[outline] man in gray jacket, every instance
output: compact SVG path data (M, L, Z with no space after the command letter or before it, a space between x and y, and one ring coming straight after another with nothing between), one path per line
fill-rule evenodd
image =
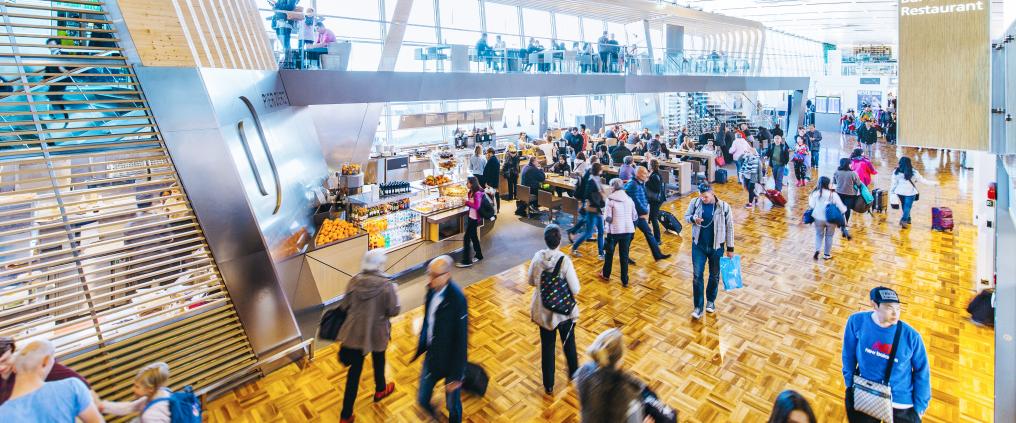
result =
M811 163L813 168L818 168L822 135L820 131L816 130L815 124L813 123L808 125L808 129L805 133L806 146L808 144L811 155Z
M727 203L717 198L710 185L703 183L699 185L699 197L691 201L684 216L686 221L693 225L692 238L694 310L691 317L699 320L703 315L703 302L705 312L714 313L720 275L719 260L724 253L729 257L733 257L734 245L734 227L730 208ZM703 287L705 266L708 261L709 277L707 286Z

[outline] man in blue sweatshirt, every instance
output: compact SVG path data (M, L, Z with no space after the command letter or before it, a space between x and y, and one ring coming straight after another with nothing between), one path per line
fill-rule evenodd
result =
M639 166L635 171L635 177L625 185L625 190L629 197L631 197L635 205L637 213L639 217L635 222L636 228L640 230L645 237L652 253L654 260L658 261L666 259L671 255L662 253L648 222L648 218L650 210L644 184L649 179L649 171L644 167Z
M852 423L878 423L878 419L854 410L853 397L853 381L855 373L870 381L883 383L890 355L895 348L895 358L888 384L891 388L894 423L920 422L929 404L931 396L929 363L921 335L913 328L900 320L900 301L896 292L887 287L876 287L869 293L873 311L855 313L849 318L845 329L842 356L842 371L847 388L845 401L848 421ZM901 330L898 345L892 345L897 327Z

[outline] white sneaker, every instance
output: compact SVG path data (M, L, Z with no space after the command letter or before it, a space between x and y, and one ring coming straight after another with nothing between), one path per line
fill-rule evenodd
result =
M472 266L472 263L463 263L459 262L455 264L456 267L461 268L467 268Z
M706 312L709 313L714 313L715 311L715 306L714 302L707 302L705 309Z
M691 315L693 319L694 319L698 320L702 318L703 314L703 313L702 309L696 308Z

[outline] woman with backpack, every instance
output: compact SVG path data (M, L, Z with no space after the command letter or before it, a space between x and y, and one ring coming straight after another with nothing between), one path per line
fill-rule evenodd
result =
M862 182L856 172L851 169L851 160L847 158L841 158L837 169L832 178L833 185L843 204L847 205L847 210L844 214L843 236L849 239L850 237L847 227L851 215L851 211L857 201L864 201L859 190L859 186Z
M131 422L138 423L168 423L172 421L171 409L169 399L172 393L166 386L169 380L169 368L167 364L162 362L156 362L147 365L139 370L133 381L132 392L137 399L133 401L116 402L103 400L98 402L99 413L116 416L125 416L138 413L141 414Z
M606 196L601 182L602 164L595 162L591 167L587 174L583 176L581 186L576 188L577 193L581 190L581 197L585 203L584 216L585 220L584 231L578 238L573 241L571 248L571 256L582 257L578 250L583 243L590 239L595 228L597 234L598 258L604 260L605 235L604 231L603 212Z
M646 195L649 205L649 212L648 219L653 231L653 235L659 245L662 243L660 224L660 209L666 198L666 191L660 171L659 161L656 159L651 159L647 162L651 173L645 184Z
M827 213L828 206L832 205L838 209L841 214L846 212L848 208L843 203L840 197L833 188L829 177L824 176L819 179L818 184L808 199L811 216L814 220L815 232L815 251L813 257L814 261L818 259L820 252L824 253L823 258L827 260L832 258L831 249L837 222L830 222Z
M900 223L902 228L907 228L912 223L911 218L911 211L914 203L919 197L919 191L914 182L918 182L930 185L935 185L937 184L922 177L918 171L913 168L912 161L909 157L904 156L899 159L898 166L894 171L889 194L897 196L902 212Z
M385 375L386 351L391 339L391 328L390 319L398 315L401 309L395 286L390 277L382 272L387 258L382 250L369 250L362 257L361 272L352 277L339 306L346 310L347 316L338 333L337 341L341 343L339 356L341 362L349 366L345 384L340 423L350 423L354 421L353 413L364 362L366 355L370 354L373 366L375 390L373 400L377 402L391 395L395 389L394 383L386 383Z
M515 200L517 195L517 186L519 182L518 178L519 174L520 157L516 149L513 145L509 145L506 150L503 163L501 169L501 175L505 177L508 187L507 200Z
M547 248L539 251L534 255L528 270L528 283L535 288L533 294L530 313L532 321L540 327L542 375L545 392L549 395L553 394L555 379L555 337L560 336L568 368L568 378L571 379L578 367L574 328L575 320L580 312L573 298L579 293L580 286L576 271L569 257L559 250L562 239L561 229L557 224L551 224L545 228L544 237Z
M872 176L877 174L876 170L873 166L869 158L863 154L863 149L859 148L855 148L852 152L850 159L851 160L850 167L858 176L862 183L867 186L870 186L872 181Z
M478 229L481 217L479 210L482 204L485 193L479 183L478 179L474 176L467 177L468 192L465 204L468 209L468 216L466 220L466 226L465 235L463 240L464 244L462 255L462 261L456 264L457 267L462 268L470 267L476 262L483 260L483 256L478 235ZM470 256L475 250L475 257Z

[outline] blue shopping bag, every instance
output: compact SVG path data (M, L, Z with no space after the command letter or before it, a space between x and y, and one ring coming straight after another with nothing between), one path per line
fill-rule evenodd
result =
M858 184L854 186L860 193L864 200L866 204L871 204L874 200L874 196L866 185L862 184Z
M743 288L741 266L741 258L738 254L730 258L724 256L720 258L720 267L723 286L725 291L741 288Z

